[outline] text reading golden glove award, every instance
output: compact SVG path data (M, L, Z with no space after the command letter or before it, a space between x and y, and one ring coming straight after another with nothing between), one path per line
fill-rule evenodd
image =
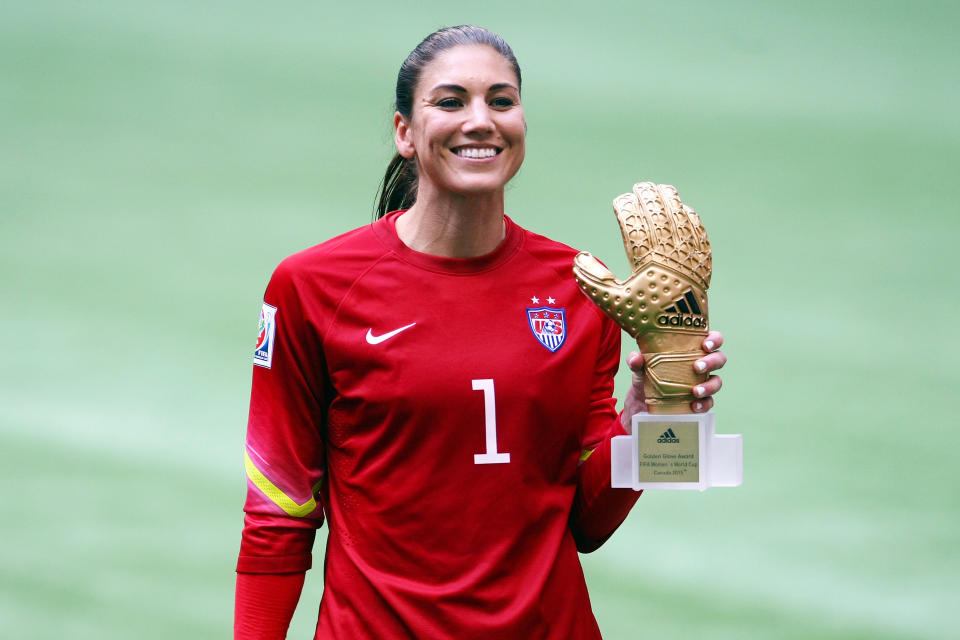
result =
M674 186L642 181L613 202L631 269L630 277L621 281L589 253L581 252L574 260L573 273L582 291L637 341L645 360L644 393L648 411L632 416L632 435L614 437L612 444L612 486L639 489L705 489L711 486L738 486L742 481L742 436L714 433L714 413L692 414L693 387L706 380L708 374L695 372L694 363L704 355L701 346L709 327L707 291L712 273L712 255L707 234L696 212L682 202Z

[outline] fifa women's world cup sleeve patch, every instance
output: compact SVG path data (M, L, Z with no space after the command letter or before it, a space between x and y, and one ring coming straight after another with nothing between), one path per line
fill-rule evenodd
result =
M275 342L276 326L276 318L277 308L264 302L262 308L259 321L258 332L255 348L253 363L258 366L266 368L271 368Z

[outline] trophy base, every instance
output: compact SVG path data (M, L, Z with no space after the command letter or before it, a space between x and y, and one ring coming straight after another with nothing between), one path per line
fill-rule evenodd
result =
M742 485L742 434L715 434L715 413L710 412L703 414L670 415L639 413L632 416L632 434L614 437L611 442L611 486L617 488L676 490L693 489L703 491L710 487L731 487Z

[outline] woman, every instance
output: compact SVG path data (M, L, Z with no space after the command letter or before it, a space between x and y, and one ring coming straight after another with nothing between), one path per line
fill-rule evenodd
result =
M329 528L317 638L599 638L576 551L595 550L623 520L639 493L610 488L609 438L625 432L612 397L620 350L620 330L580 293L571 273L574 250L520 228L504 215L504 188L523 162L525 143L520 71L511 49L498 36L478 27L452 27L429 35L405 61L398 76L395 139L398 152L386 174L378 221L283 260L266 289L254 374L247 440L248 495L237 582L236 638L283 637L302 587L316 530L326 518ZM624 419L642 409L642 357L634 352L628 359L635 381L625 400ZM711 333L702 363L709 372L723 365L720 334ZM721 380L713 375L700 389L694 410L708 411Z

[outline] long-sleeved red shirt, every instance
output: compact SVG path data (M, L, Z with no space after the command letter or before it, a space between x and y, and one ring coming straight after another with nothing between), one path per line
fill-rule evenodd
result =
M574 250L507 222L505 239L492 254L470 259L441 258L409 250L396 236L395 214L288 258L277 268L266 291L256 354L246 449L248 495L238 571L242 574L301 574L309 565L314 533L326 518L329 528L317 638L599 638L576 549L595 549L621 522L639 494L610 488L609 437L623 433L612 396L620 349L620 329L580 293L570 273ZM242 576L238 584L238 637L256 623L250 603L285 590L294 603L300 588L294 580L268 582Z

